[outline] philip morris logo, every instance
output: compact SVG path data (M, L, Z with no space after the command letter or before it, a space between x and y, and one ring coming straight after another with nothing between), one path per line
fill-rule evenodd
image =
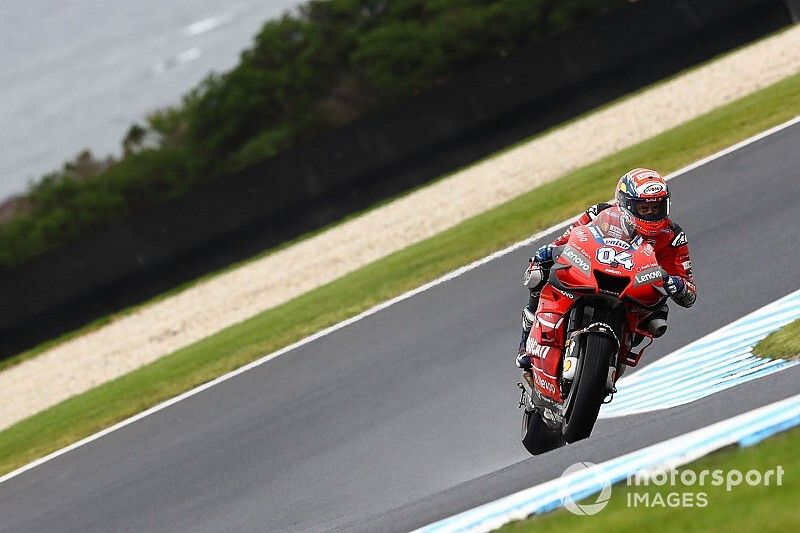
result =
M561 477L564 478L576 474L573 479L560 488L559 495L565 508L576 515L595 515L604 509L610 500L612 490L610 480L602 469L592 462L581 462L572 465L565 470ZM573 494L578 494L586 490L589 485L601 488L594 503L587 503L579 504L574 501ZM580 471L583 475L576 475Z

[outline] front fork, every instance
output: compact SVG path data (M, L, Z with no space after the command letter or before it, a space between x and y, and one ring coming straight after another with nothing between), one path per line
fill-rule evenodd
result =
M578 357L581 352L577 349L583 335L590 333L605 335L613 339L616 345L616 350L609 363L606 385L606 392L609 397L604 403L610 402L613 396L616 391L615 384L617 376L617 368L620 342L612 327L603 322L594 322L579 330L572 332L565 343L565 350L562 371L561 388L562 386L562 396L566 397L572 384L578 364Z
M572 331L564 345L561 384L562 398L566 398L575 376L578 363L579 350L576 351L582 336L590 332L610 336L614 341L617 348L609 364L606 385L607 398L604 403L610 402L616 390L615 383L617 376L617 367L619 354L620 342L612 327L604 322L593 322L580 329L576 329L583 321L583 306L575 309L570 315L567 331ZM558 407L537 393L533 381L533 377L531 371L523 371L522 376L524 381L516 384L521 391L519 407L528 410L538 410L548 422L549 407L553 408ZM551 422L558 422L554 418Z

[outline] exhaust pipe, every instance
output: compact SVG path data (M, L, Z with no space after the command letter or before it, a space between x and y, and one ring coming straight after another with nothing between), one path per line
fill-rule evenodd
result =
M667 329L667 325L666 320L660 318L656 318L649 321L646 328L648 332L652 334L655 339L661 336L665 333Z

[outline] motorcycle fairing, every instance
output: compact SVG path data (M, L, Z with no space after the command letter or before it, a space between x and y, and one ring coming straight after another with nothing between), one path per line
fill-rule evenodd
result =
M661 271L651 245L624 227L622 216L609 208L587 226L573 228L567 243L553 250L555 263L551 269L550 280L542 290L532 330L525 348L531 359L534 388L544 397L558 403L562 401L560 378L564 351L569 349L566 335L571 309L579 299L585 296L620 299L625 304L626 326L617 343L619 349L617 360L626 366L637 366L643 349L638 353L630 353L634 333L651 336L640 327L647 315L662 304L664 292L659 275Z

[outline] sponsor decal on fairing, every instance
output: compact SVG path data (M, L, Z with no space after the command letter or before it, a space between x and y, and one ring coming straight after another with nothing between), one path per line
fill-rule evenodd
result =
M565 291L562 290L555 287L553 287L557 292L571 299L575 299L575 295L569 292Z
M588 228L594 236L598 242L602 242L603 236L603 234L595 226L591 226Z
M642 285L652 283L658 281L662 279L662 274L660 268L651 268L635 275L635 285Z
M588 258L579 253L576 249L570 246L567 246L562 253L560 257L564 257L569 263L577 268L584 273L588 273L590 270L590 263Z
M611 246L619 247L625 249L631 249L631 244L623 240L616 238L610 237L603 239L604 244Z
M631 270L633 267L632 255L628 252L624 251L619 252L613 248L609 247L602 247L597 250L596 254L596 258L598 262L609 265L613 267L620 265L627 270Z
M526 351L533 357L541 359L544 359L550 348L549 346L543 346L538 344L533 337L529 336L528 340L526 344Z
M548 391L549 393L554 395L556 390L553 384L541 378L535 370L533 374L536 384Z

